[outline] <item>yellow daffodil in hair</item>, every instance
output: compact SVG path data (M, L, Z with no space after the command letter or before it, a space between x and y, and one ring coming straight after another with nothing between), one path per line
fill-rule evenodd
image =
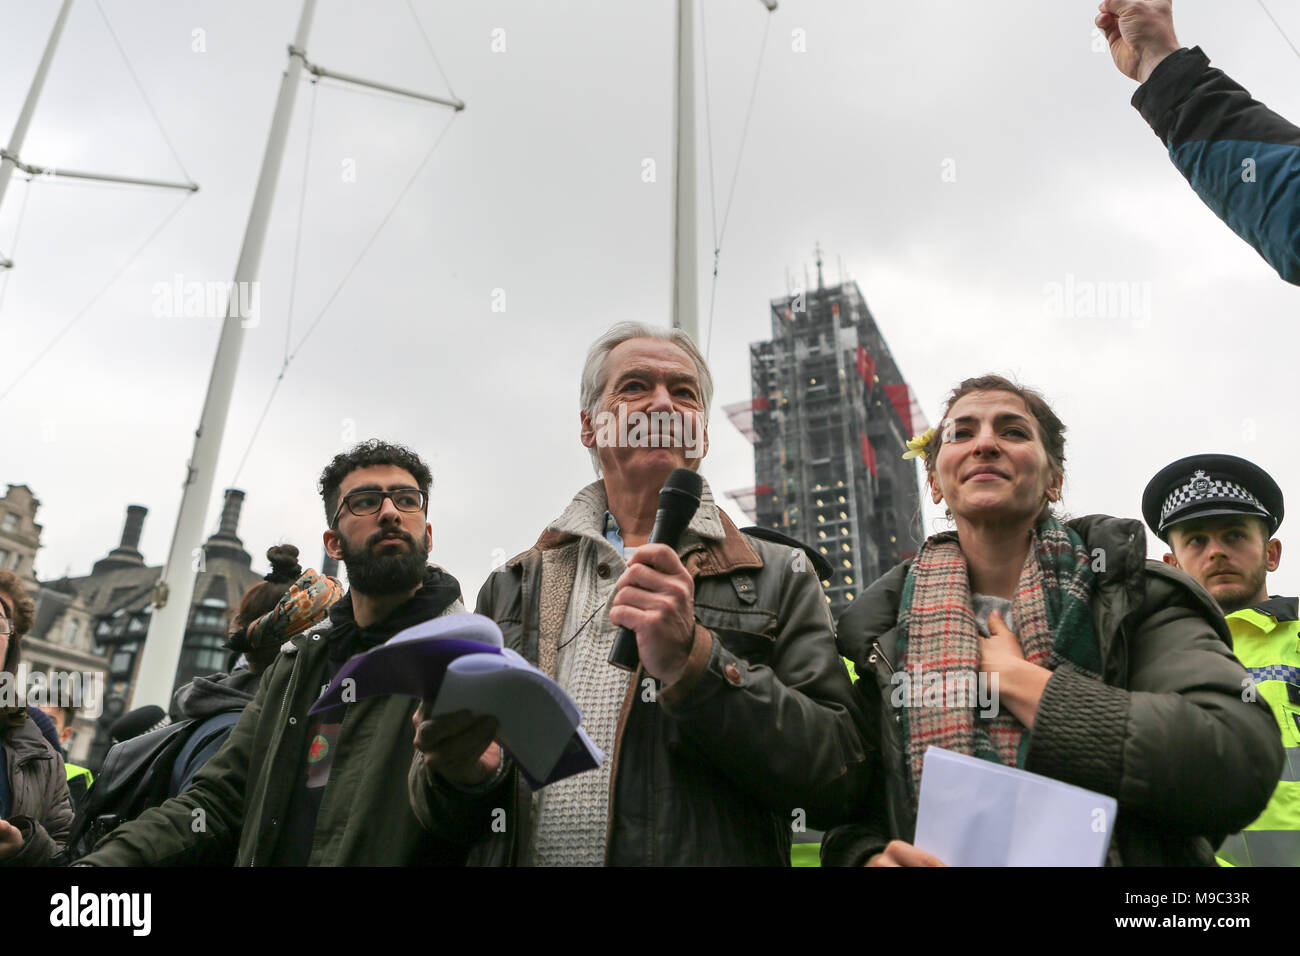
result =
M921 434L913 437L907 441L907 451L902 455L902 459L911 459L919 457L923 459L927 459L927 446L935 434L936 429L932 427Z

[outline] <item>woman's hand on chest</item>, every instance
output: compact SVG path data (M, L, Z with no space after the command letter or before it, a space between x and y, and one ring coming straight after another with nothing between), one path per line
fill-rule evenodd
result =
M1039 702L1052 672L1026 660L1018 637L1007 626L1000 613L996 610L989 614L989 637L980 639L980 670L993 681L992 690L1000 707L1004 706L1028 729L1032 729Z

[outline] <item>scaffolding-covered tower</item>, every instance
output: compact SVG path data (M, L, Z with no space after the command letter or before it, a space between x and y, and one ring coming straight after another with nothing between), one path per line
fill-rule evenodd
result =
M928 428L910 386L905 382L855 282L823 288L818 261L818 288L771 301L772 340L750 344L753 400L725 406L729 417L755 446L756 487L730 493L755 524L774 529L816 547L832 565L833 575L823 583L836 619L869 584L895 564L915 554L922 539L918 475L914 461L901 459L908 438Z

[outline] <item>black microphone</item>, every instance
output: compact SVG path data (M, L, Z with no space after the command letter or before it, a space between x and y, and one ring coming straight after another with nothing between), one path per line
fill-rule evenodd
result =
M118 742L128 740L162 726L167 713L158 705L147 705L135 709L119 718L109 729L110 738Z
M647 543L664 543L675 550L681 535L698 509L703 491L703 482L698 473L686 468L678 468L671 473L661 490L655 521ZM612 665L628 671L635 671L640 662L635 632L631 628L621 627L615 639L608 660Z

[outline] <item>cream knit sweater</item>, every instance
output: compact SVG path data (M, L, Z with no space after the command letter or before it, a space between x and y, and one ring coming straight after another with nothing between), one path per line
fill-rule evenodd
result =
M579 536L575 562L548 551L543 562L541 625L545 636L548 617L558 620L558 606L548 607L548 595L555 604L569 580L573 581L558 636L553 666L545 646L539 649L539 665L544 671L554 666L556 679L581 709L585 731L606 755L599 769L566 778L535 794L537 814L532 855L533 865L600 866L605 861L612 759L618 722L631 675L608 663L608 654L618 629L610 623L608 614L615 583L627 567L624 558L604 536L604 518L608 504L602 480L581 490L562 515L548 526L548 530ZM721 540L726 534L706 483L701 504L680 544L679 554L703 538Z

